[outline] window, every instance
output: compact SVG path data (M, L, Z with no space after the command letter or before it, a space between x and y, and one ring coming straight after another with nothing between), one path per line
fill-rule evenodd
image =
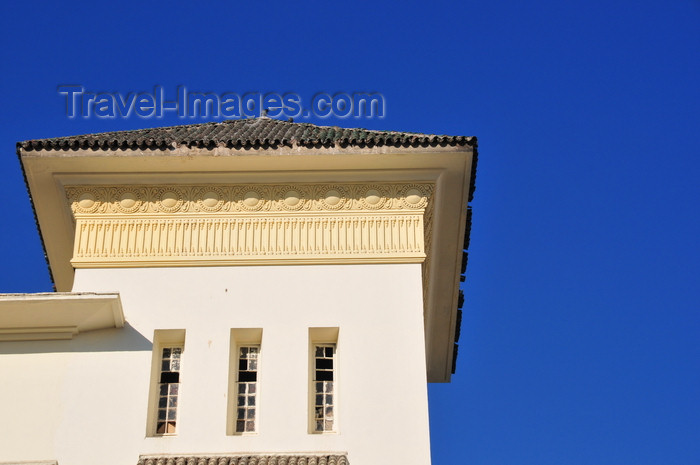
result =
M309 329L309 399L308 432L313 434L338 433L338 364L337 355L339 327L314 327Z
M256 414L257 378L259 349L259 345L239 346L239 361L237 381L237 402L236 425L235 429L236 433L242 433L255 432Z
M262 340L262 328L242 328L231 330L229 354L229 378L227 424L227 435L241 435L256 434L260 429L260 363Z
M146 436L160 436L175 435L177 431L177 419L180 397L181 365L184 351L185 335L185 330L156 330L154 334L148 416Z
M334 366L335 344L314 344L314 374L313 378L314 390L314 416L315 432L323 432L334 431Z
M179 390L181 355L182 355L182 347L166 347L162 348L161 369L158 390L159 395L157 413L156 434L160 435L169 434L173 434L176 432L177 410L177 406Z

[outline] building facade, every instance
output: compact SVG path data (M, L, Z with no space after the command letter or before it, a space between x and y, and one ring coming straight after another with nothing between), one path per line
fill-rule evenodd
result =
M430 464L427 382L448 382L455 362L462 296L459 287L466 261L476 156L475 138L332 128L262 118L22 142L18 149L56 289L56 293L0 295L0 463L31 461L65 465L172 464Z

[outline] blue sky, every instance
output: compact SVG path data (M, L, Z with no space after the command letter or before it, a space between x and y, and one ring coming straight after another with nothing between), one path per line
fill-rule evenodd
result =
M156 85L214 92L295 92L307 98L318 92L380 92L387 98L385 119L310 119L316 124L479 136L480 155L458 372L450 384L430 386L433 463L488 465L543 464L597 465L700 464L700 345L698 180L700 175L700 2L696 0L660 1L493 1L485 2L356 2L344 6L323 2L216 2L149 4L142 2L98 3L17 2L0 17L3 107L0 117L0 194L7 209L0 224L0 292L50 291L50 283L15 152L15 141L86 133L198 122L204 120L68 118L57 85L75 83L93 91L126 92L149 91Z

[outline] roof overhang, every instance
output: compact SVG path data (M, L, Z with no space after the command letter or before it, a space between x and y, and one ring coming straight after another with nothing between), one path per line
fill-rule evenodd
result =
M12 341L70 339L82 332L103 329L123 327L125 322L119 294L89 293L40 293L38 294L0 294L0 341Z
M451 374L464 235L475 149L470 145L455 146L347 148L332 147L327 148L284 147L276 149L236 149L220 146L212 149L180 147L166 150L24 150L19 152L53 278L58 291L70 291L75 273L71 263L75 233L75 224L64 186L86 185L287 183L294 182L434 182L432 246L428 259L431 264L427 280L425 317L428 380L432 382L447 382Z

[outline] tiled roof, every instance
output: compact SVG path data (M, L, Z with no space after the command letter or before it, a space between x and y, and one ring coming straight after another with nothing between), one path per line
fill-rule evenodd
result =
M287 455L249 455L227 454L225 455L206 455L202 456L174 455L144 455L140 456L137 465L349 465L346 454L325 454L319 455L315 454Z
M379 131L356 128L350 129L338 127L319 126L307 123L297 123L263 117L252 119L245 119L177 126L102 133L18 142L18 149L31 150L108 149L173 149L180 146L210 148L222 145L233 148L256 147L270 148L299 146L312 148L325 147L368 147L381 146L412 147L476 145L476 137L435 135L405 132Z

